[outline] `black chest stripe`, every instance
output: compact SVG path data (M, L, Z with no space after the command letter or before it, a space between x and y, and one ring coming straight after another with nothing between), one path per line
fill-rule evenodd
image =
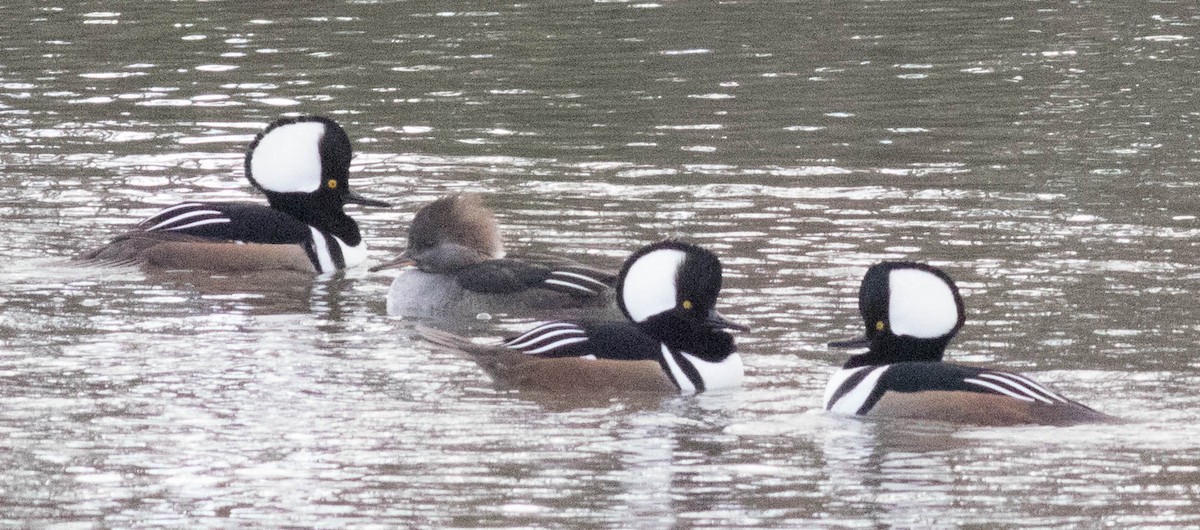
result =
M680 352L674 349L668 347L666 349L672 360L679 370L691 383L695 388L696 393L704 392L705 388L703 377L690 360ZM660 364L671 380L676 387L682 390L682 386L679 382L665 355L660 358Z
M316 248L317 242L310 238L302 247L313 266L318 272L323 272L320 260Z
M844 396L856 388L874 369L870 367L866 367L858 371L844 380L828 401L827 408L831 408L836 403Z
M334 236L325 233L326 238L325 240L330 257L336 269L343 269L346 265L340 241Z
M682 390L682 386L680 385L672 368L668 361L663 355L658 358L658 362L660 365L660 369L666 374L670 381L676 388L678 390Z
M865 415L874 407L888 390L885 385L877 384L865 400L856 413L858 415ZM867 370L868 373L871 370Z
M345 264L340 242L333 236L310 226L310 238L306 247L306 252L317 270L323 273L344 268ZM323 265L326 260L332 266L328 271Z

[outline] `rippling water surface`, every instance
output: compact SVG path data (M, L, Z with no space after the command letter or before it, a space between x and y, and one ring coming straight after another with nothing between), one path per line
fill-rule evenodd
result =
M1115 6L1110 2L1004 1L973 5L917 0L845 2L634 3L348 2L305 8L274 2L142 2L24 3L0 9L0 213L5 221L0 267L0 526L429 526L818 527L1004 525L1117 527L1200 524L1200 377L1195 300L1200 272L1198 93L1200 7L1185 1ZM481 191L499 216L511 249L561 253L615 268L633 248L665 236L685 236L719 252L728 272L721 311L755 328L739 338L749 373L741 391L664 399L629 396L563 397L497 390L473 364L413 340L413 322L386 317L384 298L392 273L351 272L329 278L251 277L66 267L61 262L180 199L259 200L241 175L242 149L263 125L284 113L330 114L348 129L357 151L352 178L358 192L397 204L390 210L355 210L377 261L398 251L411 213L437 196L460 190ZM854 332L856 283L868 265L885 258L936 262L960 280L970 318L951 357L1028 372L1095 407L1133 420L1132 426L995 429L829 417L818 406L825 379L842 358L823 344ZM464 324L475 335L498 336L525 323L499 318Z

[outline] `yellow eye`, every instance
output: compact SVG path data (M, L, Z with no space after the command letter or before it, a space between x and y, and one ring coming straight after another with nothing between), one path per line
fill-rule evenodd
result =
M880 320L875 323L875 329L878 331L882 331L885 329L886 325L884 321Z
M688 310L692 309L693 305L692 301L688 300L683 300L681 304L683 308L683 309Z
M329 189L336 189L337 187L337 181L334 179L330 179L327 183Z

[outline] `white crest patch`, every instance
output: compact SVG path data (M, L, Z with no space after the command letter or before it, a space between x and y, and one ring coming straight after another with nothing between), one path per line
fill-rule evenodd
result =
M918 269L898 269L891 271L889 278L889 319L893 334L919 338L936 338L950 333L958 322L958 309L953 292L943 279L927 271Z
M676 303L676 280L679 268L687 256L684 252L676 249L659 249L641 256L630 266L624 279L622 294L623 304L634 322L643 322L651 316L674 308Z
M270 191L286 193L291 192L302 192L307 193L316 191L321 186L321 162L319 144L325 132L325 124L318 122L299 122L276 127L261 138L251 154L250 169L253 179L261 186Z

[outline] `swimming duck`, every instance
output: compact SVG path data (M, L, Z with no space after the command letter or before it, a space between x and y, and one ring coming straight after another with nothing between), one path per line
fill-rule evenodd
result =
M867 347L867 353L853 356L828 382L824 399L824 409L843 414L918 418L984 425L1042 424L1057 425L1116 421L1112 417L1072 400L1026 376L1001 370L943 362L944 349L965 323L964 305L957 286L944 271L926 264L909 262L883 262L869 268L860 286L859 307L866 329L865 337L830 343L831 347L848 348Z
M612 286L616 276L610 272L582 265L570 260L537 255L506 257L496 218L477 194L463 193L440 198L420 209L408 229L408 247L395 260L373 267L372 271L408 266L392 281L387 302L389 314L412 316L446 315L473 316L481 313L535 311L581 308L603 309L613 307Z
M351 191L348 182L352 148L346 132L333 120L322 117L284 117L273 122L252 141L245 157L245 175L267 197L269 205L232 202L185 202L165 208L106 245L76 258L115 264L137 264L166 269L195 269L236 272L279 269L313 273L325 273L364 263L367 251L356 222L342 209L346 203L383 207L389 203L365 198Z
M469 339L422 325L417 328L425 340L471 357L498 382L516 387L552 391L582 391L604 389L688 394L740 386L743 376L743 362L727 329L748 330L723 318L714 308L721 286L722 271L718 257L697 245L669 239L639 249L625 263L617 279L617 302L627 320L602 322L567 320L545 323L498 345L479 345Z

